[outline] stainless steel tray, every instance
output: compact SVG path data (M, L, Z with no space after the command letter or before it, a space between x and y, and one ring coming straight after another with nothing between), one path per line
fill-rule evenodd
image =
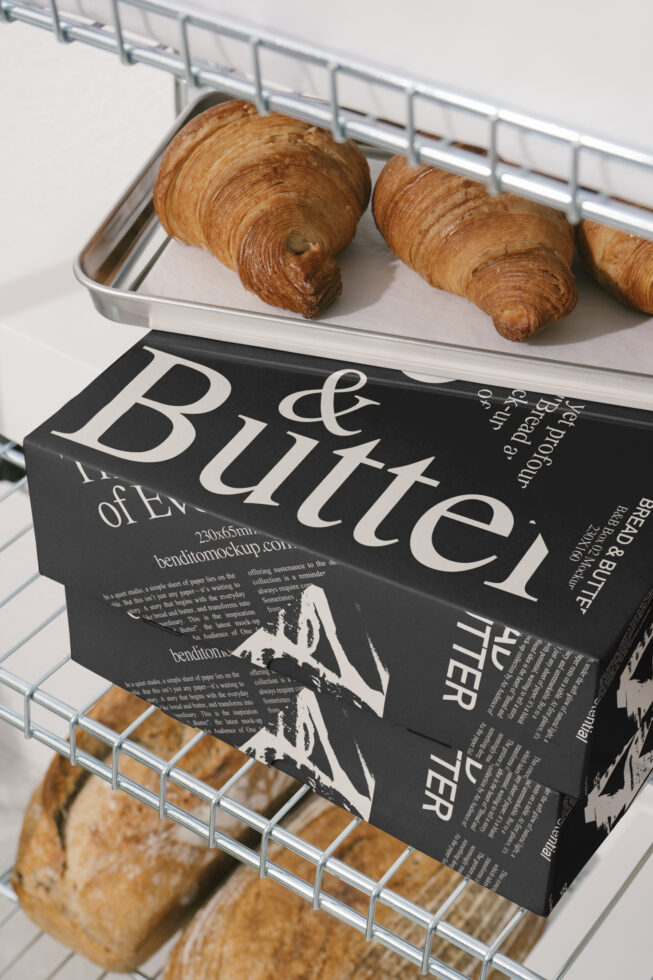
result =
M165 292L148 289L148 277L167 260L170 266L170 241L153 211L152 192L160 161L168 143L190 118L225 98L214 92L203 95L181 115L145 166L74 261L76 277L88 290L98 311L110 319L139 326L200 335L225 341L390 367L412 373L477 381L482 388L498 385L542 390L653 410L653 320L624 309L588 278L581 283L582 303L567 321L561 321L527 344L514 345L495 335L489 322L466 301L430 287L396 261L390 278L409 277L398 300L366 280L360 254L354 265L359 280L346 283L348 297L359 288L369 294L363 302L331 307L326 319L311 322L266 310L256 298L242 290L241 305L225 301L218 286L209 291L211 302L191 299L182 281ZM216 259L173 242L172 250L186 249L185 263L215 262L220 275L226 274ZM442 335L468 338L467 344L444 341ZM392 257L386 252L384 274L391 270ZM370 158L383 159L383 151L369 150ZM360 234L342 257L346 258L356 247ZM225 292L235 296L228 279ZM359 314L367 302L367 316ZM436 325L430 330L429 315Z

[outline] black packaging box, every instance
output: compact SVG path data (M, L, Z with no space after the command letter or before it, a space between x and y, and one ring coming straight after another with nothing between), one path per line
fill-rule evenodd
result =
M152 702L177 719L210 732L267 764L274 764L339 805L512 900L540 914L547 914L631 803L653 768L653 708L604 772L598 774L589 797L579 801L496 765L482 766L458 750L390 724L327 695L319 695L271 670L251 665L128 616L82 594L66 590L73 659Z
M150 334L25 441L40 566L44 574L175 631L263 665L271 662L293 679L373 712L378 716L573 795L583 796L596 773L634 731L652 700L650 625L653 576L653 429L650 414L525 391L483 388L461 382L431 383L379 368L368 368L166 334ZM313 644L316 600L338 641L330 663L319 662Z

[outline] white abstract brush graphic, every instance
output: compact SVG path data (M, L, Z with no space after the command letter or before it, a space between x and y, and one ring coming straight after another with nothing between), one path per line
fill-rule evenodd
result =
M267 764L286 761L291 763L306 783L328 798L332 798L336 793L358 815L367 821L370 817L375 785L375 780L366 763L356 742L352 741L360 767L360 775L364 784L364 791L360 791L344 768L330 741L328 728L324 721L316 696L310 691L303 689L297 695L295 725L290 725L287 708L278 712L275 728L263 728L240 746L241 750ZM321 767L311 758L317 745L324 757L328 767Z
M651 644L653 637L653 623L651 623L633 652L621 675L617 695L617 706L625 709L628 715L639 722L653 703L653 648ZM634 676L637 671L641 676Z
M653 767L653 744L646 746L648 736L651 730L652 722L650 722L635 734L621 754L600 779L587 798L585 809L585 819L587 823L593 822L608 833L632 801L649 776Z
M295 621L290 621L285 611L279 612L274 629L261 628L232 652L236 655L260 666L266 666L274 659L289 659L301 666L309 668L315 679L317 688L339 692L347 691L354 696L355 702L366 706L379 716L383 714L390 673L383 665L368 635L367 642L378 680L378 686L371 686L351 663L339 639L336 626L325 591L318 586L310 585L301 594L300 607ZM337 664L337 671L317 661L315 657L322 636L329 645Z

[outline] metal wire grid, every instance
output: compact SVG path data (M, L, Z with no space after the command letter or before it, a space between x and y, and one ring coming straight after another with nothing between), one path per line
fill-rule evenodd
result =
M42 7L34 7L24 0L0 0L0 20L22 22L50 31L62 43L78 41L117 55L124 64L145 64L165 71L195 87L207 87L254 102L261 113L279 111L331 130L336 140L351 138L391 152L404 154L412 164L428 163L485 183L491 193L511 192L565 212L572 223L589 218L653 239L653 212L579 186L582 160L587 156L629 164L653 179L653 155L496 105L411 79L269 32L238 27L218 15L209 18L183 12L166 0L111 0L111 23L103 24L60 12L57 0L50 0ZM504 162L499 157L499 133L506 128L545 139L563 148L569 163L566 181ZM482 124L487 134L483 156L443 139L430 138L416 130L416 108L420 103L467 114ZM324 101L264 84L261 64L265 51L325 70L329 84L329 101ZM403 126L346 109L339 103L339 80L348 77L402 97L405 106ZM249 46L251 69L248 74L196 58L191 50L190 28L216 38L240 41ZM125 28L120 12L126 6L176 24L177 43L171 48L133 34Z
M231 856L303 897L316 909L322 909L364 934L367 940L376 940L420 968L421 975L432 975L444 980L465 980L465 975L430 954L433 938L437 935L473 956L483 979L492 967L513 980L545 980L541 976L501 953L501 947L526 912L519 908L504 929L489 944L447 922L447 916L471 882L463 878L435 911L429 911L389 888L392 876L413 851L408 847L377 881L333 856L337 848L359 821L355 819L323 850L287 830L280 822L309 791L304 785L271 817L264 817L229 794L254 762L251 758L217 791L183 770L179 763L203 733L198 734L167 762L129 737L156 708L150 706L127 728L119 733L90 718L87 713L108 688L98 677L101 689L83 705L75 707L45 691L42 685L70 661L70 653L54 662L36 681L28 682L3 664L65 611L60 606L0 655L0 686L17 693L23 700L22 712L0 702L0 719L23 732L26 739L33 738L126 793L205 840L209 847L220 847ZM553 978L561 980L652 855L652 844ZM374 921L378 903L394 911L426 930L421 948ZM321 886L325 870L369 897L366 916L329 895ZM268 845L273 840L316 866L312 884L268 859ZM261 834L260 850L251 848L216 827L218 809ZM175 783L209 805L208 820L203 820L166 799L167 783ZM119 772L121 754L134 759L159 775L158 793ZM86 731L110 747L110 763L100 760L77 747L76 729ZM32 719L32 705L45 709L50 719L63 719L67 728L67 738ZM0 600L0 609L28 589L40 576L34 572ZM0 444L0 459L24 466L22 454L13 443ZM17 901L9 883L10 869L0 870L0 896ZM0 543L0 555L19 539L33 529L30 523ZM23 476L0 495L0 503L27 485ZM159 973L151 977L137 970L131 976L139 980L155 980ZM13 965L38 938L36 934L9 965ZM15 908L0 920L0 930L15 912ZM47 976L50 980L68 960L69 956Z

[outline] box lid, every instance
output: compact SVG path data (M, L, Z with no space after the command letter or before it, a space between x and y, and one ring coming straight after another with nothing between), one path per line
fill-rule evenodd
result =
M607 659L651 583L653 484L651 414L528 391L527 386L512 391L403 375L397 372L240 347L188 337L150 333L26 440L28 464L32 447L63 454L231 521L249 526L434 600L467 609L564 644L591 658Z

